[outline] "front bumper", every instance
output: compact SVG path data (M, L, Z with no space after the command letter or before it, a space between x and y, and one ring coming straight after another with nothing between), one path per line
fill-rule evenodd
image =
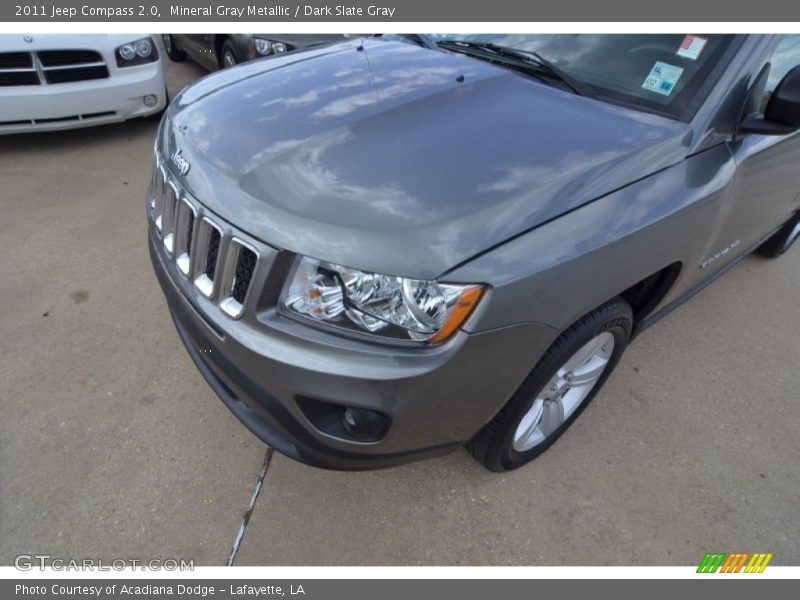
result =
M557 333L541 325L525 324L474 334L459 332L448 342L432 349L396 348L345 338L284 317L266 308L251 321L229 319L216 305L199 295L177 270L174 261L163 251L163 243L151 225L148 236L151 259L182 342L204 377L230 410L258 437L288 457L319 467L346 470L357 470L385 467L443 454L462 444L492 418L513 393ZM328 403L376 410L391 417L391 426L382 440L368 443L337 438L314 427L300 407L297 398L309 398Z
M108 63L109 78L58 84L5 87L0 88L3 109L0 118L0 135L26 132L62 130L117 122L158 113L166 107L167 94L161 59L153 63L120 69ZM147 107L142 100L147 95L155 95L159 101L154 107Z

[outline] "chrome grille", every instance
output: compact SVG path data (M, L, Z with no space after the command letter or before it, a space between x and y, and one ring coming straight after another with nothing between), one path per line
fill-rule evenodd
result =
M184 191L157 158L154 164L153 174L147 206L150 221L167 257L174 261L177 271L200 295L219 305L219 309L229 317L236 319L242 316L247 305L263 252L267 251L266 247L253 241L207 211L203 206Z
M92 50L48 50L36 52L8 52L0 53L0 86L39 85L57 84L108 78L110 73L101 54Z
M252 282L252 278L257 262L257 251L241 240L234 237L230 243L225 261L224 278L220 287L222 299L219 307L230 316L237 319L242 314L249 289Z
M199 224L196 245L194 250L196 258L194 272L194 285L204 296L211 298L214 293L214 282L216 275L217 260L220 246L221 234L220 228L207 218L203 217Z
M231 294L232 298L243 305L250 285L257 261L257 255L255 251L246 247L242 247L237 258L235 273L235 277L231 287Z
M151 217L154 221L155 227L160 235L163 230L163 213L164 195L166 183L166 174L162 166L160 166L159 161L155 161L155 165L151 187L151 196L150 201Z
M162 224L163 243L168 254L173 254L175 243L175 232L177 221L177 212L180 195L176 184L171 180L167 182L163 203Z
M176 249L176 263L182 274L188 276L191 268L191 248L196 210L186 198L182 198L180 202L177 218Z

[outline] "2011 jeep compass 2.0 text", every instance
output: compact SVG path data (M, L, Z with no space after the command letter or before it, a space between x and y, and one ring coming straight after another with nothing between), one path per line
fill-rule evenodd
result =
M241 66L205 78L183 91L167 110L156 140L154 174L147 201L150 252L179 334L197 366L223 401L256 435L286 455L317 466L347 469L375 468L443 453L463 444L492 471L517 468L547 449L573 422L609 376L631 338L752 251L777 257L798 237L800 200L800 36L691 35L389 36L360 39Z

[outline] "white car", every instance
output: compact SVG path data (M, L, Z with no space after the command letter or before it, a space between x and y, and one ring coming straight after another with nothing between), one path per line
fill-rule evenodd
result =
M75 128L122 121L127 119L155 114L163 110L168 101L161 57L154 40L149 36L137 34L89 35L2 34L0 38L0 134Z

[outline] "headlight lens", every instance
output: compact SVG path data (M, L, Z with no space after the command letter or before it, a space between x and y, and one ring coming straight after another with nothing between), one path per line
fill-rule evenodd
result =
M483 294L484 286L447 284L431 281L389 276L356 270L304 257L298 261L283 299L283 306L291 312L320 322L386 338L432 344L444 341L460 327L475 307Z
M115 50L117 66L121 68L154 62L158 59L158 53L155 46L149 37L145 37L128 43L121 46Z
M133 44L127 44L121 47L120 47L118 51L120 55L124 60L129 61L134 59L136 55L136 51Z
M288 46L282 42L274 42L266 39L258 38L254 38L252 43L258 56L265 56L274 53L283 53L288 50Z
M152 47L151 43L149 39L145 38L145 39L138 40L135 44L136 55L142 58L146 58L150 55L152 51Z
M268 40L256 38L254 41L255 48L257 53L262 56L270 54L272 51L272 43Z

